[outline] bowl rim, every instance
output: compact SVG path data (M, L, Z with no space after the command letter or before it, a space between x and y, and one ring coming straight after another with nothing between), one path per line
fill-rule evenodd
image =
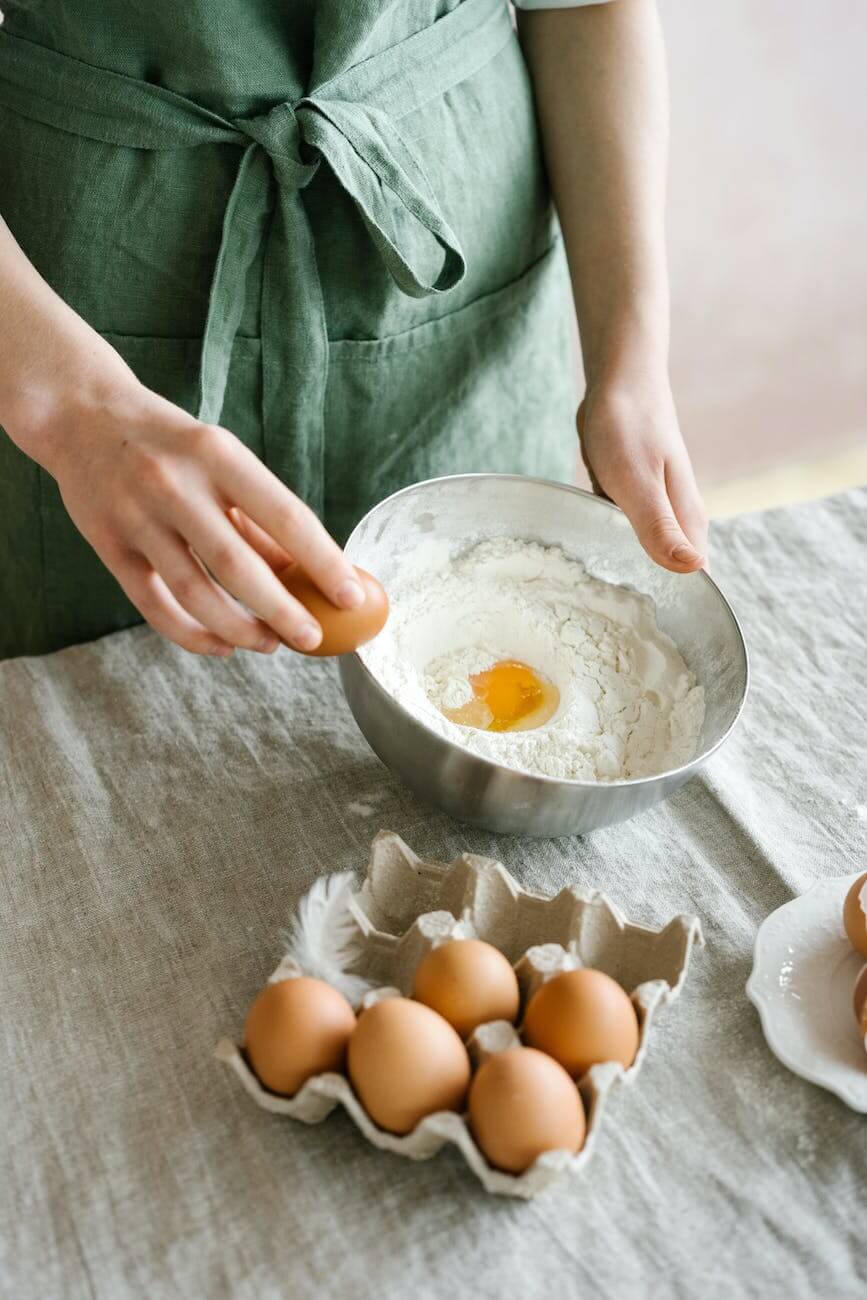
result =
M343 657L355 660L365 676L385 695L404 717L435 740L497 773L504 773L542 784L591 790L629 788L680 776L706 763L728 739L742 715L751 686L751 671L749 655L740 623L724 593L705 569L692 571L710 585L720 601L734 629L743 661L744 685L740 700L729 725L713 745L679 766L646 776L606 781L584 781L572 778L550 776L508 766L464 748L436 731L420 718L405 708L370 670L356 650ZM375 514L398 498L437 484L465 480L487 480L529 482L582 497L625 516L624 512L612 501L574 485L542 477L505 473L474 472L438 476L413 483L393 492L372 507L357 523L348 537L344 549L348 550L356 534Z

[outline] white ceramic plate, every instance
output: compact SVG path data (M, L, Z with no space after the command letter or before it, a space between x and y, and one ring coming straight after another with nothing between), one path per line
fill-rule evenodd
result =
M821 881L805 894L774 911L760 927L755 944L753 970L746 987L747 995L757 1008L769 1047L784 1065L798 1075L833 1092L856 1111L867 1112L867 1055L854 1015L852 1002L855 980L864 961L849 945L841 922L845 893L862 872Z

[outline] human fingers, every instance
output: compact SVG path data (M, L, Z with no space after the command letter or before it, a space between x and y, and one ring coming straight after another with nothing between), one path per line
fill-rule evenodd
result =
M665 483L670 503L677 519L690 542L706 559L708 539L708 516L685 448L678 450L665 464Z
M322 630L313 616L287 589L259 553L242 537L216 502L194 495L175 506L175 527L212 575L233 595L288 644L301 651L313 651L322 639Z
M244 539L256 550L273 570L279 572L287 568L294 562L289 553L239 509L233 506L227 513L230 520Z
M110 562L104 557L125 593L151 627L170 641L191 653L224 657L231 655L234 647L216 636L183 609L160 576L143 555L129 553L121 559Z
M638 470L634 469L620 477L616 487L611 492L612 498L628 517L643 547L655 562L672 571L684 573L691 572L701 567L704 559L704 550L698 548L686 533L677 518L667 491L664 465L654 470L648 466Z
M208 454L217 485L231 503L235 505L291 556L331 602L341 608L354 608L363 603L364 593L353 567L340 548L311 509L290 491L241 443L230 435L214 439Z
M267 654L273 653L279 646L279 639L272 629L247 611L222 587L215 582L179 535L166 527L152 527L140 540L141 550L179 604L196 622L216 635L221 641L240 648Z

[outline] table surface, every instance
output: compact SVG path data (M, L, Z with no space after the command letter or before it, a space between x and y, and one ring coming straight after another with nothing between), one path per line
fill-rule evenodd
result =
M738 731L702 774L649 814L585 838L521 841L463 827L418 802L369 752L343 702L333 664L294 657L195 660L141 628L41 659L0 663L0 879L4 915L0 962L0 1295L13 1297L293 1297L388 1298L538 1296L863 1296L867 1279L865 1117L787 1072L768 1051L745 991L756 927L767 914L821 877L850 874L865 863L867 658L864 654L867 490L798 508L741 517L713 529L713 572L741 619L752 657L753 693ZM454 1151L419 1165L371 1148L340 1111L313 1128L259 1112L211 1053L218 1037L239 1034L247 1005L279 957L279 934L297 900L319 873L364 868L370 839L380 826L396 830L423 856L447 861L464 848L499 858L529 888L553 892L566 883L603 887L632 919L657 926L679 911L701 916L708 947L695 955L685 993L659 1019L649 1059L634 1087L616 1090L589 1168L528 1204L487 1196Z

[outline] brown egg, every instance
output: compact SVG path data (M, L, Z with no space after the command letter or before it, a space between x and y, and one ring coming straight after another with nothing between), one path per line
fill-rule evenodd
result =
M867 1051L867 965L864 965L855 984L853 1002L856 1020L864 1037L864 1046Z
M561 1149L575 1153L583 1145L586 1128L583 1104L576 1085L563 1068L548 1055L532 1048L516 1047L493 1055L480 1067L473 1080L469 1094L469 1119L473 1137L490 1164L509 1173L519 1174L529 1168L542 1152Z
M638 1049L639 1029L636 1012L627 994L615 980L602 972L590 969L580 969L555 975L538 989L528 1004L522 1029L522 1037L527 1044L546 1052L559 1062L574 1079L580 1079L593 1064L609 1061L618 1062L627 1068L633 1063Z
M856 880L848 891L844 905L843 919L845 931L852 946L861 955L867 958L867 872Z
M406 1134L412 1131L423 1117L438 1111L460 1111L463 1106L470 1077L470 1065L467 1052L455 1031L443 1018L426 1006L406 998L388 997L376 1003L362 1013L348 1046L348 1073L354 1089L368 1114L379 1127L397 1134Z
M338 990L321 980L302 976L266 985L251 1006L245 1026L244 1045L249 1064L261 1083L276 1094L293 1095L310 1076L330 1071L343 1071L348 1040L356 1025L356 1017L348 1001Z
M336 656L353 651L375 637L382 629L388 616L388 600L384 589L378 580L364 570L356 567L355 571L365 592L365 602L355 609L340 609L333 605L305 573L296 568L288 568L278 575L287 588L310 612L322 628L323 638L318 647L306 653L316 657Z
M480 1023L500 1019L514 1021L519 1009L519 988L514 970L504 955L492 945L476 939L454 939L433 948L420 963L415 974L413 997L438 1012L451 1024L464 1041Z

